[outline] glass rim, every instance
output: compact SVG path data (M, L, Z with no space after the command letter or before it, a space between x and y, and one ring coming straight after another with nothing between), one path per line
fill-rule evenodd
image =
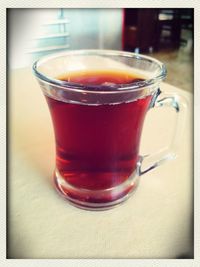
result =
M137 91L162 81L166 76L167 72L165 64L158 60L152 57L137 53L123 51L117 50L92 49L91 49L86 49L82 50L77 50L63 51L55 53L42 57L34 62L32 68L33 72L37 78L41 80L46 83L62 88L64 90L68 90L68 89L80 92L103 93L128 92L133 91ZM144 60L156 63L159 68L159 73L154 77L141 81L125 84L116 84L116 86L104 85L85 85L80 83L76 83L59 80L45 75L37 69L39 66L46 61L59 57L71 55L77 56L78 55L97 55L116 56L120 56L132 58L135 58L139 60Z

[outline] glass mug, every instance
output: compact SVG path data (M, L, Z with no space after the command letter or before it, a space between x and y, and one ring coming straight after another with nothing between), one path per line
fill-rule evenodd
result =
M125 201L137 187L139 178L143 174L155 168L164 162L175 157L175 149L183 129L186 106L185 100L177 94L166 94L160 91L159 84L166 76L166 69L164 64L153 58L146 56L122 51L102 50L79 50L75 51L69 51L47 56L35 62L33 66L33 70L45 96L49 107L53 123L56 147L56 166L54 174L55 187L64 198L77 207L92 210L102 210L111 208ZM177 122L174 136L170 146L152 155L139 156L140 139L146 112L153 107L172 107L176 112ZM68 77L60 80L61 75ZM124 81L128 77L132 79ZM99 77L104 80L99 81Z

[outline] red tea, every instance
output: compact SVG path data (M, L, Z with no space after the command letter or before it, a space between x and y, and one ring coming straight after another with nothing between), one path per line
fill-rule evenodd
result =
M99 103L98 105L75 104L59 101L51 97L46 96L47 101L50 109L54 126L56 143L56 166L61 176L71 185L80 188L95 190L107 189L119 185L131 176L136 168L138 157L140 139L144 118L150 104L151 96L147 96L136 100L132 102L123 102L116 104L103 104ZM128 84L136 81L140 81L141 77L135 76L125 72L103 71L84 71L71 73L58 77L60 80L73 82L85 85L99 85L107 83L118 84Z

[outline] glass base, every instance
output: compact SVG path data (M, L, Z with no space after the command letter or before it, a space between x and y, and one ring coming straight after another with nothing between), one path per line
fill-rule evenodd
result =
M80 188L75 187L67 182L60 174L56 169L54 173L54 178L55 186L59 193L63 197L67 200L73 205L79 208L88 210L92 210L97 211L110 209L121 204L129 198L138 186L139 178L138 174L136 172L129 177L126 181L119 185L114 187L102 190L91 190Z

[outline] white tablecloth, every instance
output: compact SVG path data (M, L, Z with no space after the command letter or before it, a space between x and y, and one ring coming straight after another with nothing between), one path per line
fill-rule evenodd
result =
M26 68L9 72L9 150L8 207L9 258L61 258L129 258L133 259L156 258L171 258L188 257L192 255L193 182L192 120L192 95L181 90L164 83L161 84L161 90L180 93L187 98L189 105L186 124L177 159L167 163L141 177L139 186L135 194L125 203L117 208L106 211L94 212L81 210L72 206L57 194L52 185L52 175L55 155L53 129L48 108L41 90L30 69ZM154 109L149 112L145 122L142 139L141 154L155 151L168 142L172 133L171 128L173 128L175 113L169 109Z

